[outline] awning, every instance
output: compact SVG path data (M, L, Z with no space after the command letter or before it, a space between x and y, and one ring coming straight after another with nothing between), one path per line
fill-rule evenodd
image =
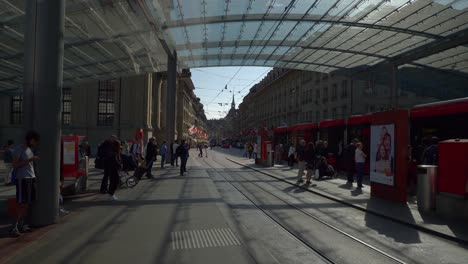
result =
M459 99L441 102L421 105L414 107L411 112L411 117L412 119L425 117L449 115L453 114L468 113L468 98Z

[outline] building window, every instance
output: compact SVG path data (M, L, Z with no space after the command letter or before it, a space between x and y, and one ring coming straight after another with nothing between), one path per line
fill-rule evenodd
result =
M334 101L337 99L337 85L336 83L332 85L332 93L331 100Z
M115 88L115 80L109 80L105 81L99 81L98 102L98 126L112 126L114 122L115 106L114 100Z
M71 105L72 93L71 88L63 88L62 101L62 124L65 125L71 125Z
M18 95L19 96L13 96L11 99L11 103L10 120L10 124L13 125L21 125L22 123L23 111L23 107L22 96Z
M316 111L316 122L319 122L320 118L320 111Z
M324 103L328 102L328 87L324 87L323 90L323 101Z
M345 105L343 106L342 107L342 116L344 119L347 115L347 106Z
M328 119L328 110L324 110L323 113L323 119Z
M343 80L342 83L342 90L341 97L343 98L347 98L348 94L348 82L347 80Z
M337 110L338 109L334 108L332 110L332 119L336 119L337 117Z

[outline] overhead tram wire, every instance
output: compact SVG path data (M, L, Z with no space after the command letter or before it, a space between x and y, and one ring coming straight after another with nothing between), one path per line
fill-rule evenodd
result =
M217 76L222 78L231 79L231 78L235 80L250 81L252 80L250 79L238 78L234 78L227 76L221 75L214 73L210 73L212 72L205 71L198 69L194 69L192 70L197 71L212 75Z
M237 71L229 81L226 85L225 88L226 90L227 88L227 84L228 86L233 79L234 79L242 68L243 67L239 67L239 69ZM219 96L224 90L224 89L221 89L221 91L206 105L209 105L213 103Z

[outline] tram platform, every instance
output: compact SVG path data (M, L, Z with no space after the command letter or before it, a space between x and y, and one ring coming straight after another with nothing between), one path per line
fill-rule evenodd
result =
M319 181L311 180L318 186L307 188L311 191L330 198L356 208L356 209L382 216L407 225L413 226L429 233L444 237L456 242L458 241L468 246L468 227L465 220L444 218L432 212L426 212L418 210L415 197L408 197L408 202L405 204L401 204L374 197L371 197L369 176L364 177L363 183L364 187L361 191L356 190L356 181L352 187L346 184L347 181L344 173L339 173L337 178L326 178ZM292 184L296 184L298 171L297 168L290 169L286 164L275 165L274 167L265 167L260 165L256 165L253 159L242 157L243 151L236 149L228 150L217 150L224 153L228 159L235 162Z
M135 188L120 188L116 194L120 200L112 201L108 195L98 193L103 172L90 168L89 182L90 184L88 193L66 197L64 207L71 212L60 219L58 224L35 230L18 238L8 238L8 230L12 221L6 216L6 199L14 194L14 186L0 186L0 203L3 207L0 213L1 228L0 233L0 263L30 263L31 258L37 263L97 263L101 262L122 263L167 263L291 263L290 259L315 258L299 241L285 234L289 247L286 254L266 248L262 245L273 242L272 235L277 239L280 233L273 226L273 231L268 229L269 221L259 213L246 209L242 216L235 215L226 200L232 199L233 204L239 205L243 202L229 194L221 194L215 181L209 175L210 171L191 158L186 176L180 176L178 167L167 166L161 170L159 161L154 165L153 172L155 179L142 179ZM313 263L324 263L317 255ZM289 258L277 259L289 255ZM260 238L263 233L267 238ZM255 214L256 220L251 220Z

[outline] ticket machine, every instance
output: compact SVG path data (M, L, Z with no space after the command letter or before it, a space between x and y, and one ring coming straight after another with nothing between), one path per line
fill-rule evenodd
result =
M88 185L88 181L87 177L88 173L88 158L85 153L85 151L81 148L83 140L86 137L77 135L62 136L61 161L61 180L63 183L63 187L67 193L77 193L82 192L86 190Z

